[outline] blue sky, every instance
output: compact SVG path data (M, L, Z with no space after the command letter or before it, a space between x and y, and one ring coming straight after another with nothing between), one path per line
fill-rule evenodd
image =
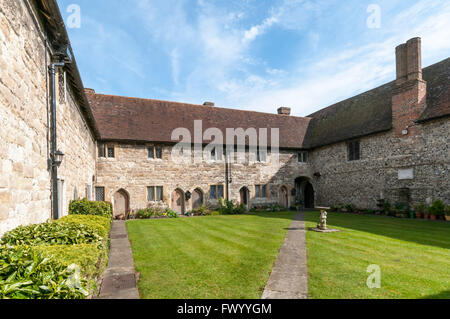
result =
M395 76L395 46L415 36L422 37L423 66L427 66L450 56L450 1L444 0L372 0L368 1L316 0L232 0L224 1L188 0L58 0L63 17L67 20L70 15L67 11L68 5L77 4L81 10L81 28L67 28L84 84L100 93L178 101L197 104L212 100L218 106L274 113L279 106L291 106L294 115L305 116L319 109L392 80ZM374 13L373 4L380 10L379 28L369 27Z

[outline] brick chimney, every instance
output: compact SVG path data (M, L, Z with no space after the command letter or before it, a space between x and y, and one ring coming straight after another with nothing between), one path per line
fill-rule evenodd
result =
M204 101L203 106L211 106L211 107L215 106L215 103L213 102L205 102Z
M426 106L426 93L427 87L426 83L422 78L421 51L421 38L413 38L403 44L399 45L396 49L396 53L397 77L394 86L392 96L392 104L393 126L395 137L404 137L417 135L419 127L415 123L419 118Z
M89 88L85 88L84 90L86 94L95 94L96 93L94 89Z
M278 114L280 115L284 115L288 116L291 115L291 108L287 107L280 107L278 110Z

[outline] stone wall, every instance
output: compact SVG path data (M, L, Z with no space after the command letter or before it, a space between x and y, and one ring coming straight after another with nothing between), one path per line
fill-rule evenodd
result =
M48 92L47 78L46 52L42 34L32 19L32 14L27 8L24 1L3 0L0 9L0 166L1 170L0 187L0 235L5 232L20 225L43 222L51 217L51 188L50 171L48 167L49 142L49 116L47 98ZM65 208L72 195L76 186L80 195L86 184L92 181L95 170L94 141L69 93L69 101L62 105L58 105L58 131L60 148L66 155L59 174L65 178Z
M115 143L115 158L97 158L97 186L105 187L105 200L113 202L113 195L123 188L130 196L130 209L134 210L148 207L147 196L147 186L163 186L164 202L169 207L171 203L171 197L174 190L179 189L185 192L192 192L199 187L202 191L206 202L213 205L218 203L209 199L210 185L225 185L225 162L210 162L204 161L198 164L177 164L171 158L171 146L167 145L163 147L163 159L147 159L147 145L132 145ZM240 188L247 187L250 191L250 205L266 204L279 202L279 191L282 185L287 187L290 195L291 189L295 187L295 178L303 176L310 176L310 165L297 163L297 152L281 151L279 164L275 164L269 159L273 156L269 154L267 163L243 164L233 164L231 170L232 183L230 187L230 199L236 202L240 202ZM255 198L255 185L268 185L268 198ZM186 205L186 210L190 210L193 206L190 200ZM294 203L291 195L290 203Z
M320 148L312 152L311 157L314 172L319 172L321 176L314 179L316 187L317 200L316 204L328 206L338 204L351 204L359 208L367 208L376 209L377 199L384 198L393 204L402 200L402 189L409 188L410 196L410 204L430 200L441 199L450 204L450 182L448 178L450 171L450 151L448 142L450 129L450 122L448 118L433 121L418 125L415 129L416 134L405 137L396 137L395 132L391 131L361 138L361 161L347 161L347 144L344 142ZM412 169L415 178L406 180L399 180L398 172L402 169Z

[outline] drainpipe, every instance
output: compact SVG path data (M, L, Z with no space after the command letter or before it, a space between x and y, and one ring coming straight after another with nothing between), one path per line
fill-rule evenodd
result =
M55 79L56 75L56 68L65 66L65 62L60 62L56 63L52 63L49 68L50 75L51 79L51 139L51 151L52 183L52 199L53 203L52 208L52 216L55 221L59 218L59 207L58 203L59 199L58 188L58 164L56 163L57 143L56 120L56 89L55 85L56 81Z

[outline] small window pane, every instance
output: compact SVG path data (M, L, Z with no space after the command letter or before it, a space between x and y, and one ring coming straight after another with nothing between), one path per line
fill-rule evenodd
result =
M218 194L217 198L224 198L224 186L222 185L218 185Z
M162 149L161 147L157 147L155 148L156 154L156 158L158 159L162 159Z
M264 185L262 187L261 194L262 192L261 196L262 195L261 197L266 198L267 196L267 187L268 186Z
M98 143L98 157L103 158L105 157L105 145L100 143L99 145Z
M147 148L148 152L148 158L154 159L155 157L155 152L154 147L149 147Z
M260 190L261 190L261 186L260 185L256 185L255 188L255 197L257 197L257 198L261 197Z
M103 187L95 187L95 197L96 201L105 201L105 188Z
M218 198L216 196L216 186L210 186L210 199L214 199Z
M110 158L114 158L115 156L115 151L114 147L108 147L108 157Z
M155 201L155 187L152 186L147 188L147 201L150 202Z
M157 188L156 186L156 200L158 201L162 201L163 199L163 188L162 186L158 186Z
M303 162L306 163L307 163L308 159L308 153L307 152L303 152Z

